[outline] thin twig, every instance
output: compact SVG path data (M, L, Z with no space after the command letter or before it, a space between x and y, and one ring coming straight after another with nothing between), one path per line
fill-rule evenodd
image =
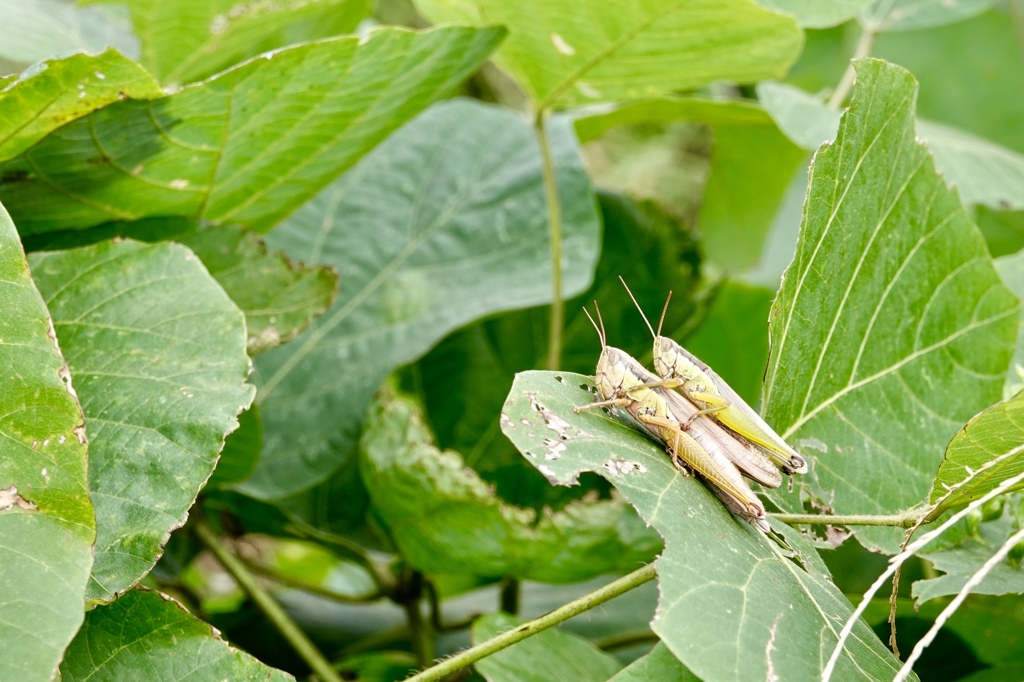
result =
M833 515L811 514L771 514L771 518L790 525L868 526L884 526L909 527L922 518L920 511L910 511L889 515Z
M850 63L826 104L830 109L838 111L842 106L854 85L855 77L855 68L852 61L867 57L870 53L877 35L876 31L872 28L862 26L862 31Z
M564 303L562 285L562 230L560 201L558 193L556 172L547 131L548 112L540 109L535 116L534 126L541 152L543 177L548 213L548 220L552 270L552 296L547 361L546 366L547 370L555 371L560 369L564 329Z

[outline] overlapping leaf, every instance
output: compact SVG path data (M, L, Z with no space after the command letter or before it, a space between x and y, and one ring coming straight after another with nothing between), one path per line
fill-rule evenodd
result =
M98 530L89 599L107 599L128 588L153 566L170 531L183 523L188 509L211 473L226 434L237 428L236 415L248 406L255 391L245 383L250 364L245 352L245 318L189 250L177 244L148 245L129 241L107 242L77 250L32 254L33 276L46 300L81 399L90 433L89 488L96 511Z
M957 22L981 13L997 4L997 0L874 0L874 2L862 12L861 23L871 31L892 31L915 30Z
M817 554L800 535L783 526L773 526L798 553L791 559L765 535L731 516L714 495L695 478L685 478L676 471L660 446L617 419L596 411L574 414L571 408L592 401L585 377L566 373L528 372L517 375L503 416L503 431L553 483L571 483L582 471L595 471L609 480L665 539L666 549L658 562L661 602L652 628L685 666L705 681L748 679L816 679L836 641L839 630L851 613L851 605L831 581ZM899 663L864 623L859 621L840 661L836 679L891 679Z
M82 622L84 596L91 564L95 525L87 485L87 450L84 420L44 302L32 282L13 222L0 206L0 388L0 586L0 609L5 615L0 620L0 669L4 678L44 682L52 679L64 649Z
M16 159L0 165L0 194L25 235L64 229L80 229L105 222L161 215L185 215L266 230L297 208L399 126L448 91L478 67L504 35L502 29L449 27L419 33L391 27L375 31L364 41L356 37L335 38L293 46L253 59L212 79L151 102L126 101L104 108L59 130Z
M610 679L609 682L646 682L650 680L657 680L661 682L699 682L698 678L688 671L669 650L664 644L659 642L649 653L639 658Z
M759 0L759 4L770 9L795 16L802 26L810 28L821 28L840 24L856 16L867 5L873 0Z
M133 59L138 53L138 41L132 34L129 23L104 8L85 8L57 0L5 0L0 6L0 57L7 61L28 65L60 54L80 51L99 52L110 45Z
M1020 303L1000 282L980 234L937 172L926 149L916 142L913 116L916 84L907 71L874 59L857 62L858 86L835 143L820 150L814 160L797 252L773 307L771 326L772 349L764 389L767 420L794 445L811 455L816 493L838 513L886 514L917 504L926 496L948 440L971 415L1000 398L1004 373L1012 355ZM903 533L896 529L864 529L858 535L868 545L894 550Z
M130 0L126 3L131 12L133 26L142 43L141 62L164 83L179 84L197 81L257 54L291 44L352 32L369 10L367 0L287 0L275 2L243 2L239 0ZM94 2L108 2L112 0L90 0Z
M645 3L597 3L572 0L509 2L502 0L416 0L417 8L432 21L506 25L511 35L494 60L517 80L539 109L654 95L693 88L719 80L750 82L783 74L797 56L803 39L794 19L769 12L746 0L661 0Z
M115 602L90 611L81 630L69 649L60 669L62 680L69 682L92 680L124 679L142 674L149 680L168 682L191 680L265 680L269 682L282 682L293 679L290 675L262 664L250 655L232 648L208 625L196 619L175 602L157 592L137 589L128 592Z
M350 456L359 424L370 397L390 370L421 355L450 330L489 313L540 304L550 300L550 259L540 155L532 129L522 118L507 110L462 101L439 104L398 133L269 236L268 243L307 263L328 263L342 275L343 292L332 308L292 343L259 356L256 367L265 432L264 457L244 491L259 497L282 497L322 481ZM589 285L597 255L599 227L593 194L566 121L552 124L551 135L563 212L565 292L571 296Z
M410 401L386 395L372 405L360 446L360 469L377 515L410 566L430 573L472 573L489 577L510 577L548 582L577 582L607 573L627 571L653 558L662 546L659 537L648 529L624 500L577 502L558 512L545 511L539 520L533 511L504 504L472 470L465 467L459 454L437 450L417 408Z

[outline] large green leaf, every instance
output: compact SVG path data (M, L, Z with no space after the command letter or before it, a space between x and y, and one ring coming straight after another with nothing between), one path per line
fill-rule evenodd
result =
M196 619L170 598L149 590L136 589L128 592L115 602L90 611L80 632L68 650L60 671L64 682L137 679L142 676L151 682L174 682L190 680L265 680L275 682L293 679L290 675L264 665L251 656L227 645L210 626Z
M0 4L0 58L15 63L28 65L57 55L80 51L99 52L111 45L129 57L138 55L138 42L132 34L129 23L104 8L83 8L58 0L6 0Z
M236 415L250 404L254 391L245 381L251 365L245 353L245 318L189 250L177 244L148 245L124 240L74 250L33 254L30 260L35 280L46 300L81 399L90 433L89 485L99 527L88 599L108 599L137 582L154 564L170 531L183 523L188 509L211 473L226 434L237 428Z
M585 471L596 471L612 483L665 539L666 550L658 562L661 600L653 628L675 656L703 681L777 678L801 680L818 678L841 627L853 609L831 580L816 553L800 535L782 525L773 526L798 553L794 560L765 535L732 516L715 496L695 478L682 476L670 462L663 449L623 421L596 410L574 415L572 408L593 401L587 377L567 373L529 372L517 375L503 415L503 431L553 483L569 484ZM837 668L838 679L891 679L899 663L862 621L858 623Z
M83 620L82 606L92 558L95 523L87 487L87 448L83 414L72 387L68 369L57 345L48 311L32 280L13 222L0 206L0 339L0 458L0 586L0 608L6 615L0 621L0 668L9 679L48 681L52 678L64 650Z
M163 94L157 82L137 64L112 48L96 56L77 54L40 63L22 74L17 80L0 88L0 161L11 159L27 149L57 128L107 105L129 97L133 99L153 99Z
M622 665L615 657L596 648L593 644L578 636L558 629L548 629L479 661L475 667L490 682L545 682L551 680L571 680L581 682L604 682L621 669ZM504 613L491 613L475 621L473 625L473 642L477 644L521 625L521 620Z
M240 0L128 0L133 26L142 43L141 63L166 84L179 84L197 81L257 54L290 44L352 32L368 11L368 0L288 0L268 2L244 2ZM89 0L86 4L115 0Z
M927 495L943 451L955 431L974 413L999 399L1015 336L1020 303L999 281L981 236L936 171L928 151L915 141L914 112L915 81L904 69L876 60L857 61L858 86L834 144L823 147L814 158L797 252L773 306L770 333L772 349L764 389L765 417L786 439L812 456L814 492L839 513L887 514L917 504ZM859 538L869 546L895 550L903 530L882 528L859 530Z
M698 87L719 80L750 82L782 75L797 56L803 37L794 19L767 11L746 0L659 0L643 3L596 3L579 0L534 0L530 2L507 2L503 0L416 0L417 8L432 21L506 25L511 35L494 60L520 84L538 109L649 96Z
M151 102L128 101L107 107L58 130L18 158L0 165L0 195L24 234L87 227L109 221L164 215L185 215L266 230L297 208L394 130L475 70L500 40L503 30L450 27L420 33L389 27L372 32L366 40L355 37L329 39L289 47L249 61L212 79Z
M472 573L488 577L510 577L547 582L577 582L607 573L627 571L653 559L662 546L659 538L638 518L631 507L622 500L574 502L557 513L545 510L540 517L531 510L506 505L454 452L437 450L418 410L411 401L385 395L372 404L360 444L360 469L378 518L389 533L408 564L422 571L436 573Z
M281 497L320 482L348 459L368 400L389 371L420 356L449 331L489 313L540 304L550 300L550 258L540 154L531 126L521 117L506 109L458 100L437 105L393 137L267 237L268 243L307 263L329 263L341 274L344 289L338 301L294 342L259 356L256 366L265 435L264 455L254 477L244 487L245 492L261 497ZM589 285L597 255L599 227L593 194L567 121L553 121L551 135L563 213L565 293L572 296Z

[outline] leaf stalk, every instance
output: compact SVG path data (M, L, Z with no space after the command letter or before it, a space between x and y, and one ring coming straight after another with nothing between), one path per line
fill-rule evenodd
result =
M560 201L558 193L556 173L547 130L548 110L542 109L537 112L533 122L541 152L543 178L548 214L549 235L552 269L552 295L547 359L546 369L557 372L561 364L565 314L564 310L562 266L562 230Z

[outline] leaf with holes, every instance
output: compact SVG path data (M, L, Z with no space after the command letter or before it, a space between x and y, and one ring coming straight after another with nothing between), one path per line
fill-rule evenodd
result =
M999 281L982 237L935 169L931 156L915 139L914 110L916 84L907 70L876 60L857 61L857 87L834 144L823 146L813 161L797 250L772 309L770 325L771 351L763 392L767 421L790 442L811 456L813 492L840 514L889 514L919 503L926 497L947 443L958 428L979 410L999 399L1015 338L1020 303ZM902 529L865 528L857 536L869 547L894 551L902 538ZM800 506L795 496L773 493L773 499L790 509Z

